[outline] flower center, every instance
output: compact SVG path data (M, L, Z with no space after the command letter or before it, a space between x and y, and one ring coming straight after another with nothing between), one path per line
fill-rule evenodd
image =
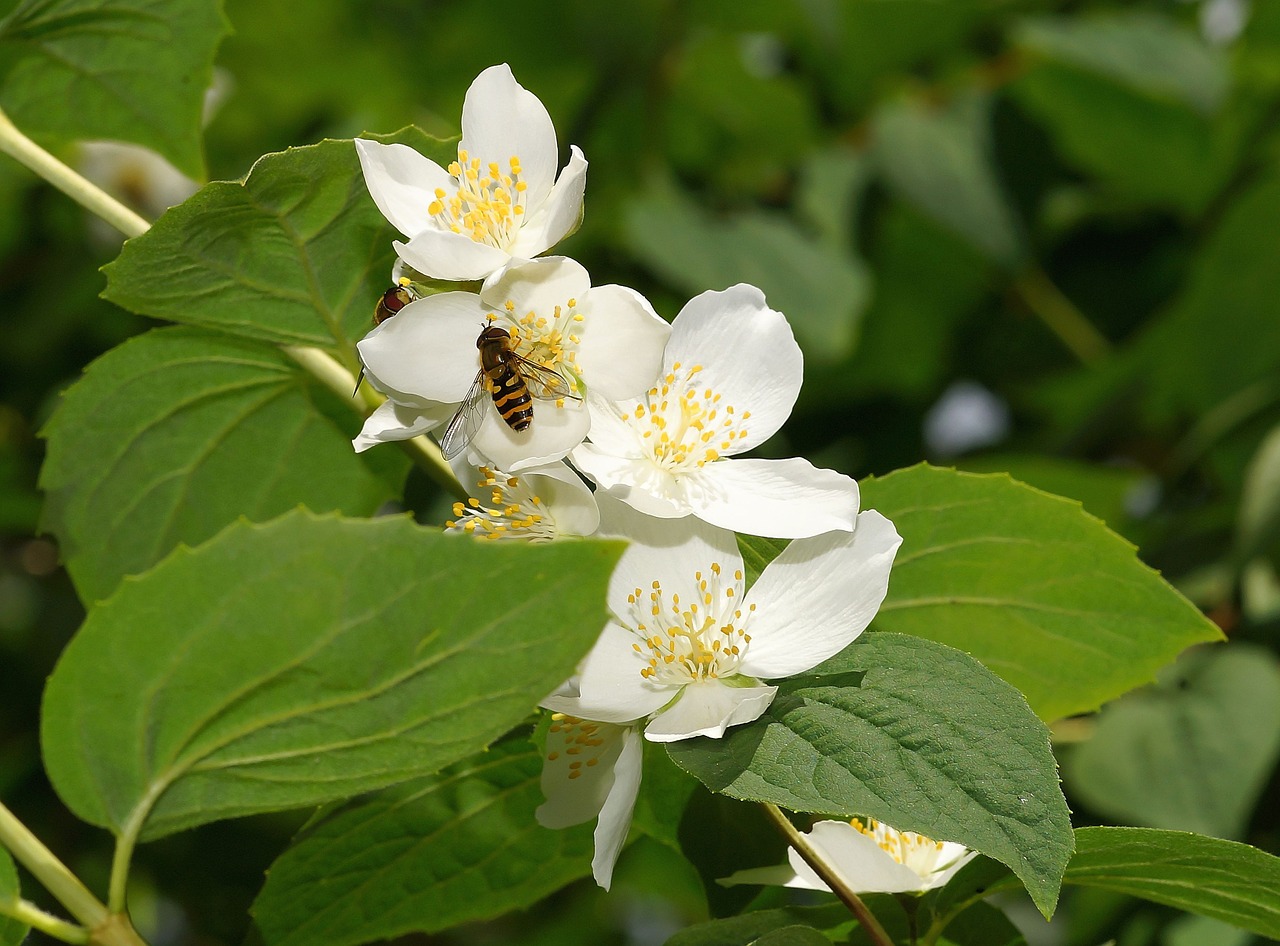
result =
M873 819L867 819L865 824L855 817L850 823L855 830L875 841L877 845L899 863L907 867L924 879L945 865L939 865L938 860L943 850L943 843L912 832L899 831Z
M524 217L527 185L521 178L521 165L518 156L510 157L508 172L504 174L498 162L491 162L484 168L479 158L471 157L466 150L459 149L458 160L449 165L448 172L456 182L456 192L450 196L444 188L437 188L428 211L442 227L468 236L476 242L506 250L514 240Z
M559 736L563 742L565 755L572 757L568 763L568 778L572 780L581 777L584 770L599 765L605 740L600 736L600 728L603 724L560 713L553 713L549 733ZM548 762L556 762L561 756L560 751L552 750L546 756Z
M732 581L722 581L722 569L718 563L712 563L708 574L695 572L698 600L683 603L677 593L666 596L659 581L654 580L648 593L638 587L628 596L629 614L618 616L620 623L639 638L632 648L647 660L640 674L648 681L670 686L724 678L736 674L751 638L744 630L756 605L750 605L745 612L736 605L743 588L743 572L735 571Z
M747 436L745 423L751 416L750 411L739 411L732 405L722 403L722 396L710 388L699 386L697 376L703 369L700 364L684 369L678 361L656 387L651 388L631 412L623 415L657 465L672 473L690 472L720 458L722 454L734 452L735 441Z
M490 322L503 321L511 337L512 348L519 356L571 380L570 388L577 388L580 372L577 362L577 349L581 341L578 330L585 317L577 309L577 298L570 298L562 304L554 305L549 313L530 310L520 314L514 301L509 299L503 305L504 314L491 313L487 316Z
M481 491L488 490L489 505L472 496L467 503L456 502L453 507L454 520L446 522L446 531L467 533L490 540L515 539L537 542L551 541L558 536L554 518L538 496L534 494L526 481L516 476L505 476L487 467L480 467L478 485Z

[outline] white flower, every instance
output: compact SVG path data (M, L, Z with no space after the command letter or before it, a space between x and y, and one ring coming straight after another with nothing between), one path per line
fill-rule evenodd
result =
M565 257L549 257L506 267L485 285L480 294L457 291L429 295L410 303L374 329L357 346L369 381L391 399L370 417L354 444L358 451L387 440L406 439L446 423L467 394L481 366L476 340L484 327L491 324L508 330L515 353L561 376L572 390L593 392L614 400L642 392L660 368L663 348L671 330L640 294L617 285L592 287L587 272L577 263ZM583 440L591 418L580 399L534 400L532 424L523 432L514 431L488 402L471 446L500 469L513 472L559 460Z
M936 841L912 832L902 832L869 818L866 823L855 819L851 822L819 821L807 834L810 843L848 889L856 893L921 893L942 886L976 855L961 844ZM721 881L724 885L747 884L766 884L818 890L830 889L793 848L788 851L789 866L769 867L740 871Z
M512 259L530 259L543 253L574 229L580 220L587 164L580 150L573 145L569 162L557 181L558 148L554 127L542 102L516 82L509 67L505 63L485 69L472 83L464 100L458 160L445 169L407 146L356 138L355 142L369 193L386 219L410 240L394 244L400 258L420 272L445 281L485 279Z
M852 532L837 531L794 541L767 567L749 591L745 590L741 559L734 534L690 518L668 522L642 515L605 495L596 494L602 517L600 533L632 540L612 575L607 599L613 617L581 667L577 699L560 698L544 705L582 718L622 723L653 716L644 733L650 741L667 742L698 736L720 737L728 727L756 720L771 703L777 688L763 682L802 673L844 649L867 627L886 594L890 567L901 540L890 522L874 510L861 513Z
M537 542L550 541L562 536L587 536L594 533L599 523L599 513L594 496L577 475L562 462L527 470L516 476L481 465L478 469L454 463L455 473L473 495L467 503L457 502L453 507L454 519L446 524L446 531L467 533L486 540L513 539ZM476 489L469 489L474 479Z
M659 379L641 398L614 405L603 398L589 398L592 421L589 442L574 450L571 462L604 489L644 513L661 518L679 518L692 515L723 528L756 535L793 538L852 528L858 509L857 483L843 474L816 468L803 459L727 459L762 444L782 426L796 401L802 380L802 355L783 314L768 308L761 290L743 283L722 292L705 292L689 302L674 320Z
M592 869L597 885L609 890L613 869L628 832L642 773L642 741L637 727L589 721L556 712L547 737L547 751L540 784L547 801L536 810L536 818L544 827L559 829L597 818Z

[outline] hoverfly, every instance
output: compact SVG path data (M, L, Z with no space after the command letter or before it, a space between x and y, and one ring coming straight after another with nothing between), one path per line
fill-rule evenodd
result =
M398 283L387 289L379 298L374 309L373 320L376 327L392 317L411 302L415 301L421 296L413 289L410 279L402 276ZM366 373L365 369L362 364L352 396L356 395Z
M496 326L485 326L476 341L481 366L465 397L440 439L441 451L446 461L458 456L473 439L483 420L488 395L502 420L514 431L521 432L529 428L534 420L532 398L550 400L566 398L581 400L563 376L518 354L513 348L509 331Z

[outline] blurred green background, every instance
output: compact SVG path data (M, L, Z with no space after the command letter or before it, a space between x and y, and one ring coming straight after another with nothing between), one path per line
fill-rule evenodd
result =
M999 470L1084 503L1216 620L1231 643L1186 657L1156 685L1054 730L1076 824L1123 823L1198 830L1280 852L1280 668L1280 555L1280 0L1122 3L972 0L760 0L519 3L226 0L234 34L223 43L205 140L210 179L240 178L263 152L414 123L437 135L455 134L464 89L482 68L503 60L548 107L566 147L578 143L591 161L584 227L557 249L585 263L595 280L635 286L669 319L691 294L748 280L789 316L806 356L806 384L792 421L764 454L798 454L860 478L924 460L980 471ZM109 840L63 813L40 772L36 732L40 687L82 614L51 542L38 536L40 430L62 389L96 356L147 325L96 298L119 242L75 205L5 158L0 178L0 794L91 881L105 882ZM216 825L145 847L139 855L138 923L156 943L241 943L249 933L246 907L301 816ZM672 850L642 838L623 857L611 896L583 882L509 921L406 942L659 943L677 927L733 906ZM1051 926L1011 903L1032 944L1235 946L1251 938L1132 899L1073 892ZM134 156L83 148L63 153L153 215L182 193L182 182ZM430 506L425 481L409 491ZM732 863L733 850L704 853Z

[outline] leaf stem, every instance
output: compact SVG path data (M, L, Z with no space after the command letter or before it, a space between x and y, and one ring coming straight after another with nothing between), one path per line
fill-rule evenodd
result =
M30 927L38 930L53 938L79 946L90 943L90 931L85 927L65 921L43 910L26 900L20 899L11 903L0 903L0 914L7 915Z
M108 910L60 860L4 805L0 803L0 842L55 897L64 905L73 916L91 930L108 920Z
M135 237L149 229L149 222L89 181L23 134L4 113L0 110L0 149L47 181L118 230L127 238Z
M283 346L282 350L318 379L323 385L346 401L351 402L363 416L366 412L365 408L376 407L376 402L371 403L361 386L361 402L354 401L352 392L356 390L356 378L334 358L325 352L315 348L296 346ZM413 459L432 479L459 499L467 500L468 494L441 453L437 445L423 434L401 442Z
M883 927L855 892L848 888L834 870L823 858L821 854L791 822L775 804L765 802L763 806L767 814L788 841L838 898L848 907L865 929L874 946L893 946L892 941Z
M1112 349L1110 343L1063 293L1038 266L1033 265L1025 270L1013 281L1013 289L1021 300L1062 343L1085 365L1093 364L1108 355Z

